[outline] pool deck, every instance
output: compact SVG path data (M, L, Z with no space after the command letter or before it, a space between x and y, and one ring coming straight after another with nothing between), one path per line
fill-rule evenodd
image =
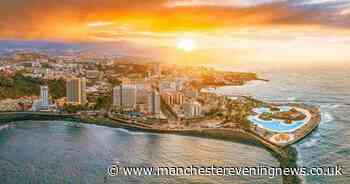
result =
M277 106L287 106L299 108L307 110L311 115L311 116L308 121L299 128L291 132L279 132L266 129L256 126L254 130L257 134L261 136L268 141L272 142L282 147L287 147L287 146L295 143L303 139L304 138L314 130L316 129L321 121L321 115L319 110L317 107L304 104L298 104L290 103L278 104L274 103L270 105ZM277 134L287 134L292 135L293 139L287 142L275 142L271 140L272 136Z
M304 105L303 104L301 108L303 108L308 109L312 116L311 117L311 118L308 123L307 123L299 129L294 132L295 138L294 140L288 143L289 144L293 144L299 141L308 135L314 130L316 129L321 121L321 114L318 108L313 107Z

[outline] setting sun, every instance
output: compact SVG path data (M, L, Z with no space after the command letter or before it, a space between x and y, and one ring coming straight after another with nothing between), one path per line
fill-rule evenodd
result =
M180 39L177 43L177 48L185 51L188 52L195 50L197 48L196 44L194 40L189 38L182 38L184 39Z

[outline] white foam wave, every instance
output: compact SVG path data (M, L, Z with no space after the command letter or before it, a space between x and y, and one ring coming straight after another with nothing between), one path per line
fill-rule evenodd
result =
M341 107L341 105L339 104L324 104L326 105L321 105L321 108L331 109L335 109Z
M6 129L10 127L10 125L2 125L1 127L0 125L0 130Z
M302 144L303 147L307 148L312 147L318 144L318 139L310 139L310 140Z
M334 117L328 112L325 112L321 113L321 123L326 123L330 122L334 120Z
M117 128L115 129L121 132L126 133L130 135L150 135L154 133L139 132L135 131L130 131L126 129L121 128Z
M335 108L338 108L342 105L338 104L334 104L329 107L333 109Z

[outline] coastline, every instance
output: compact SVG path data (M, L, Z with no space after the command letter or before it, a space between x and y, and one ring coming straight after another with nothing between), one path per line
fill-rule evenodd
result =
M276 158L277 158L280 164L280 167L284 168L297 167L296 161L297 157L297 151L292 146L282 147L274 144L251 132L241 131L237 131L221 129L217 129L187 130L170 130L149 128L149 127L132 124L124 123L120 121L113 121L109 119L105 118L92 119L84 118L80 116L65 114L46 113L24 112L6 112L4 113L0 113L0 124L18 121L27 121L31 120L46 121L62 120L63 121L73 121L87 124L91 124L110 127L117 128L121 128L126 129L132 131L139 131L151 133L166 134L172 134L176 135L197 137L204 138L221 140L245 144L259 147L268 151ZM300 177L296 176L282 176L282 180L283 184L296 184L301 183Z

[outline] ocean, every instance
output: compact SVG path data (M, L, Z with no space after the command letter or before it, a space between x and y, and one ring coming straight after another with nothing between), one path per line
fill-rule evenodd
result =
M120 166L137 167L209 167L213 165L220 167L238 167L247 166L256 167L261 164L268 166L275 167L279 165L278 161L270 153L263 149L255 146L217 140L174 135L164 135L130 131L122 129L83 124L77 126L70 122L54 121L26 121L10 123L1 126L0 135L0 181L4 184L21 183L52 184L73 183L96 184L109 183L162 184L166 183L173 184L206 184L213 183L218 184L247 183L281 183L281 177L270 178L265 176L256 176L252 177L242 176L120 176L106 177L107 169L113 164L118 162Z
M284 66L283 63L275 66L265 65L249 65L240 68L224 67L220 69L242 71L257 72L260 78L269 79L269 82L257 81L250 82L246 85L238 87L225 87L215 90L219 93L229 95L235 95L240 94L249 95L259 99L271 102L289 102L304 103L318 106L322 114L322 120L317 130L293 146L298 152L298 158L297 162L300 167L323 167L339 165L343 168L343 176L321 176L310 176L302 177L303 183L312 184L326 184L331 183L339 184L348 183L350 180L350 64L343 63L303 64L292 66Z
M74 127L70 122L51 121L27 121L8 123L0 126L0 183L41 183L45 184L76 183L130 183L141 184L145 183L194 184L224 184L281 183L281 177L255 176L166 176L127 176L105 177L107 169L110 165L116 162L123 166L143 167L170 166L188 167L193 165L198 166L209 166L213 165L231 167L251 166L255 167L262 164L268 166L275 167L279 166L278 160L272 156L270 152L254 146L224 141L175 135L163 135L129 131L122 129L83 124ZM267 67L255 67L237 68L223 67L227 70L257 72L260 77L271 80L269 82L253 81L244 86L236 87L229 86L217 89L216 92L229 95L245 94L253 96L259 99L274 102L292 102L312 104L320 107L322 115L322 121L318 129L301 141L294 145L298 153L297 164L302 167L332 166L338 165L343 168L344 176L325 176L321 177L313 176L301 177L303 183L312 184L325 184L329 183L342 184L347 183L350 179L350 74L350 66L332 66Z

